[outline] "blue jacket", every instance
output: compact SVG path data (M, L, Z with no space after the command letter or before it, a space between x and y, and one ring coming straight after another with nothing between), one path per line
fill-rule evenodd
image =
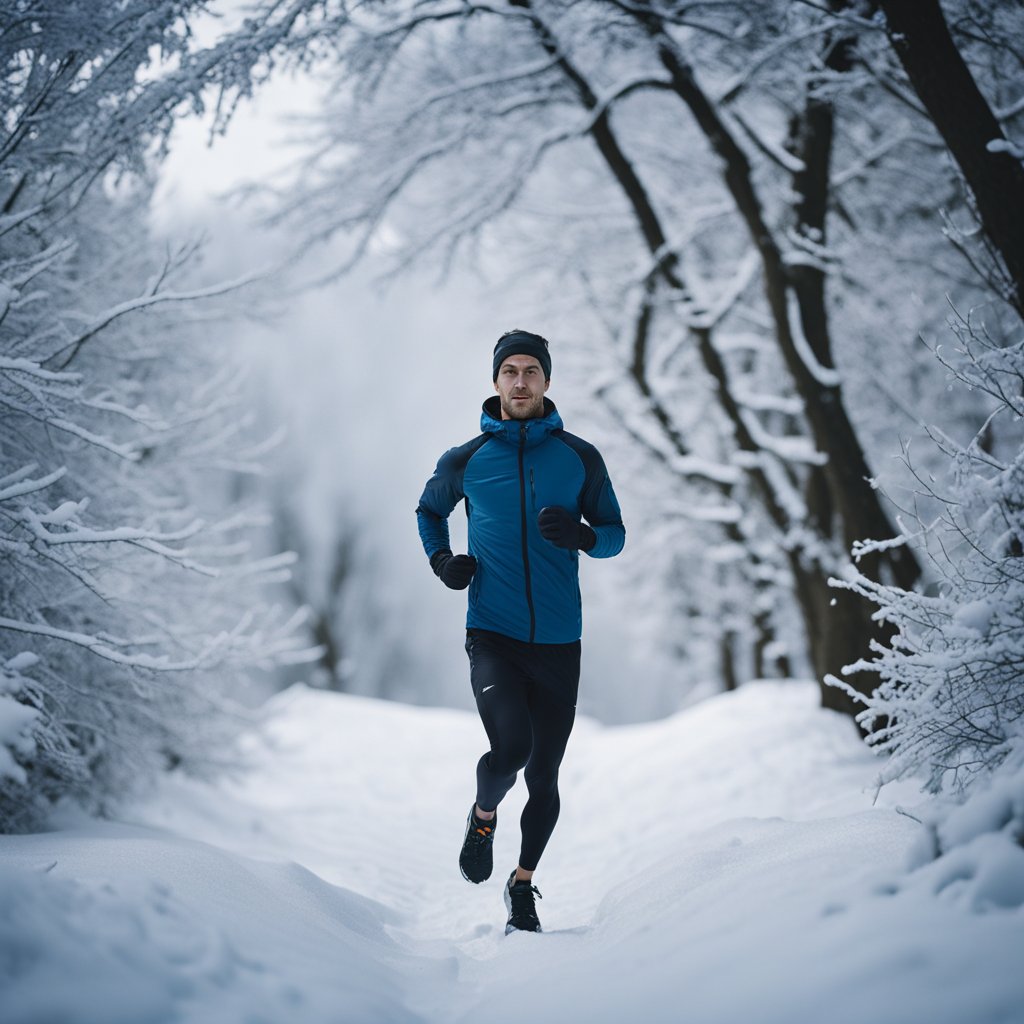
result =
M545 398L543 418L501 421L497 395L484 402L480 436L443 454L425 487L417 511L420 537L428 557L450 546L447 518L464 498L468 517L468 549L478 562L468 595L467 628L486 629L530 643L570 643L581 638L582 618L578 573L579 552L557 547L541 536L535 519L544 506L563 506L576 518L582 514L598 538L588 555L601 558L619 554L626 538L619 507L601 455L591 444L565 431L555 405Z

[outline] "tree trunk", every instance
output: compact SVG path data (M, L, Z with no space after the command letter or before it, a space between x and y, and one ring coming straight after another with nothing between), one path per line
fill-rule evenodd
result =
M763 206L753 186L750 165L746 156L680 56L673 42L649 16L640 18L658 43L660 56L671 77L672 87L689 108L716 153L723 159L725 181L762 260L766 296L781 353L804 404L815 444L828 458L824 471L840 527L842 544L847 552L857 540L892 537L894 530L870 481L871 473L845 407L838 383L828 379L833 370L829 351L821 351L828 360L815 359L821 369L809 366L797 343L793 328L802 329L791 322L787 299L790 277L779 247L763 216ZM891 578L902 587L911 588L921 571L911 550L899 546L873 557L877 565L863 566L873 575L884 566ZM817 302L808 305L807 321L818 318L820 337L828 321L822 292Z
M1004 296L1024 317L1024 168L1016 155L1000 147L990 152L990 142L1007 143L1001 127L967 67L950 34L938 0L878 0L886 18L886 33L911 83L960 168L972 192L983 229L1001 257L1009 274Z
M720 671L724 690L728 692L736 690L739 684L735 661L736 632L725 628L720 635L719 641L720 659Z
M723 163L725 181L762 259L766 295L782 356L803 401L815 444L829 459L819 471L811 470L808 487L809 528L847 553L857 540L891 537L895 531L870 481L869 467L843 402L832 359L823 271L813 266L788 267L763 214L763 206L753 186L751 168L744 153L658 20L647 14L637 16L657 44L662 63L669 72L673 89L686 104ZM797 595L807 629L812 664L818 681L866 655L870 638L882 638L868 603L853 594L829 588L825 568L816 557L809 563L804 558L794 576ZM833 129L832 105L816 98L812 89L799 125L805 166L794 185L800 198L795 212L809 239L824 238ZM884 577L910 589L921 575L918 563L910 548L898 547L862 558L861 570L875 578ZM859 707L841 691L821 684L822 705L854 715ZM843 70L850 62L848 43L831 41L827 44L826 73ZM800 323L792 322L787 293L793 289ZM804 337L816 367L811 365L797 343L797 330ZM857 683L870 688L871 678L861 675Z
M846 551L858 539L892 536L892 528L870 483L868 466L841 401L838 386L820 382L799 353L790 325L787 297L788 280L781 253L763 217L762 208L752 184L749 163L656 20L644 13L635 16L659 43L659 53L672 78L672 87L686 102L724 164L726 182L761 255L767 296L784 360L805 403L815 443L830 457L824 471ZM828 587L829 566L798 543L785 549L808 638L808 651L815 675L820 680L863 656L874 630L867 604L852 595L842 596ZM667 235L650 198L633 165L620 146L612 128L608 108L595 116L590 132L611 173L627 197L649 251L657 261L655 272L678 294L687 294L673 253L665 251ZM716 384L716 396L733 427L736 443L744 451L760 453L732 392L724 363L712 342L710 327L690 327L705 368ZM541 44L571 82L584 109L597 111L599 99L582 74L572 65L541 18L533 12L531 19ZM782 536L805 524L793 523L763 471L756 467L749 471L771 518ZM891 577L909 587L920 573L912 552L898 547L876 557L887 563ZM858 709L844 693L822 685L822 705L853 714ZM533 11L530 0L511 0L512 5Z
M791 122L791 147L803 166L793 177L795 233L811 251L827 249L831 166L835 128L834 106L821 86L852 69L855 55L854 36L841 30L827 36L821 56L821 71L808 75L804 108ZM860 532L878 529L877 516L883 514L881 508L867 510L867 516L857 511L865 480L842 480L849 458L858 473L867 474L866 462L844 411L841 423L834 424L842 449L829 452L829 466L810 469L805 495L809 519L818 535L832 539L848 552L855 540L883 534ZM818 610L818 624L811 641L815 666L837 675L836 667L855 662L866 653L866 640L886 641L893 630L872 619L873 606L856 594L827 587L823 591L814 580L808 598ZM799 326L817 364L833 370L834 362L826 295L827 275L819 259L790 263L787 277L797 300ZM822 685L822 706L853 714L860 708L842 691ZM900 570L900 585L910 586L917 577L917 565L904 560L891 567ZM883 568L882 560L873 554L862 558L861 570L876 579ZM847 6L840 0L832 0L834 10ZM824 401L831 401L827 390L821 388Z

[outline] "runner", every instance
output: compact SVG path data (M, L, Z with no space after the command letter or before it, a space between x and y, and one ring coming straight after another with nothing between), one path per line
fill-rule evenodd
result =
M531 880L559 814L558 771L574 720L580 669L581 603L578 576L579 551L599 559L619 554L626 538L619 507L601 455L591 444L565 431L555 405L545 396L550 384L551 362L547 341L538 335L516 329L501 336L494 349L493 377L496 394L483 403L480 436L443 454L417 506L420 536L434 572L450 589L469 589L466 640L474 698L491 747L476 764L476 801L470 809L459 862L463 877L476 884L491 877L498 806L523 768L529 796L522 814L520 861L505 883L504 896L509 915L506 930L541 931L534 898L541 895ZM455 554L451 550L447 518L462 499L467 503L469 554Z

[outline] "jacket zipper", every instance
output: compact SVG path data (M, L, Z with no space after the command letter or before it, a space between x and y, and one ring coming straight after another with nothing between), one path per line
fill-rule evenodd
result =
M521 423L520 428L520 440L518 457L521 506L521 533L526 597L530 621L529 642L533 644L535 635L535 613L532 594L528 548L528 532L524 458L526 435L526 423ZM532 485L533 473L531 468L531 489Z

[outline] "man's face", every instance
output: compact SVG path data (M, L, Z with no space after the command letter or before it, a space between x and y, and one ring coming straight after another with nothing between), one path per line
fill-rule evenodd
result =
M495 388L500 397L500 403L503 420L513 419L522 420L541 417L543 413L543 399L549 385L539 361L533 356L518 354L507 357L500 366Z

